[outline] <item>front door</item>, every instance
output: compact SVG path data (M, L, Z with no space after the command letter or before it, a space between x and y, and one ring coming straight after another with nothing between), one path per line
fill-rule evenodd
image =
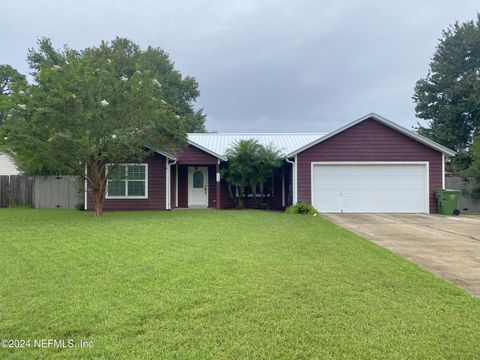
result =
M188 207L208 207L208 167L197 167L188 167Z

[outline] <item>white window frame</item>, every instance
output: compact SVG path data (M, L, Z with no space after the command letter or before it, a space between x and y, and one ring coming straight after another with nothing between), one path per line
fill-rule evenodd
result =
M115 164L115 166L126 166L126 171L128 175L128 166L137 166L141 165L145 167L145 196L139 196L138 195L132 196L128 196L128 184L129 180L127 178L125 181L125 195L119 196L110 196L108 193L108 170L110 166L113 166L113 164L107 164L106 169L105 168L107 179L106 194L105 199L148 199L148 163L122 163L118 164ZM139 180L131 180L134 181L139 182Z

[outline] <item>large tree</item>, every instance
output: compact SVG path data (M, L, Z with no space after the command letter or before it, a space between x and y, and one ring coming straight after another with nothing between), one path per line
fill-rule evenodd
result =
M473 144L471 148L471 164L465 172L466 175L473 177L476 181L476 185L473 189L472 196L475 200L480 201L480 134L478 134L475 139Z
M101 215L106 189L106 164L141 161L153 150L181 145L185 141L186 133L204 130L204 116L201 111L194 111L194 103L199 94L198 85L194 78L182 76L175 68L167 53L158 48L149 47L144 50L130 40L121 38L79 51L65 47L56 51L49 39L44 38L39 40L37 49L29 50L28 59L34 81L22 91L12 94L13 106L5 125L6 135L22 169L31 174L54 173L76 174L87 181L92 192L97 216Z
M19 91L27 84L26 77L15 69L9 65L0 65L0 124L1 126L7 115L8 110L12 108L11 97L12 93Z
M428 75L417 82L413 98L416 103L416 116L429 122L426 126L419 125L418 132L446 146L459 151L464 151L468 149L475 135L479 131L480 121L480 14L477 14L477 20L463 23L456 23L444 31L431 62Z

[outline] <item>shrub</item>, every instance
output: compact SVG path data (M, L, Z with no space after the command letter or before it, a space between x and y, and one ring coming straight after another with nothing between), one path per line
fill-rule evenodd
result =
M82 202L80 202L76 204L75 207L76 210L83 211L85 210L84 205L84 203Z
M306 204L302 202L298 202L297 204L291 206L286 209L286 213L291 214L314 215L317 215L317 211L313 206Z
M33 208L33 205L29 204L22 204L12 203L8 205L8 208L17 208L21 209L23 208L28 209Z

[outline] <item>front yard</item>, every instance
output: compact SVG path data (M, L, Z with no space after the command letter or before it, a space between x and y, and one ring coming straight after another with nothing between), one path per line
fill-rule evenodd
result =
M31 339L56 339L93 341L93 348L48 348L0 349L0 358L50 358L55 355L61 358L219 358L284 359L301 358L430 358L476 358L480 353L480 300L380 247L338 227L319 217L309 217L257 211L196 211L107 213L98 220L90 212L18 209L0 209L0 339Z

